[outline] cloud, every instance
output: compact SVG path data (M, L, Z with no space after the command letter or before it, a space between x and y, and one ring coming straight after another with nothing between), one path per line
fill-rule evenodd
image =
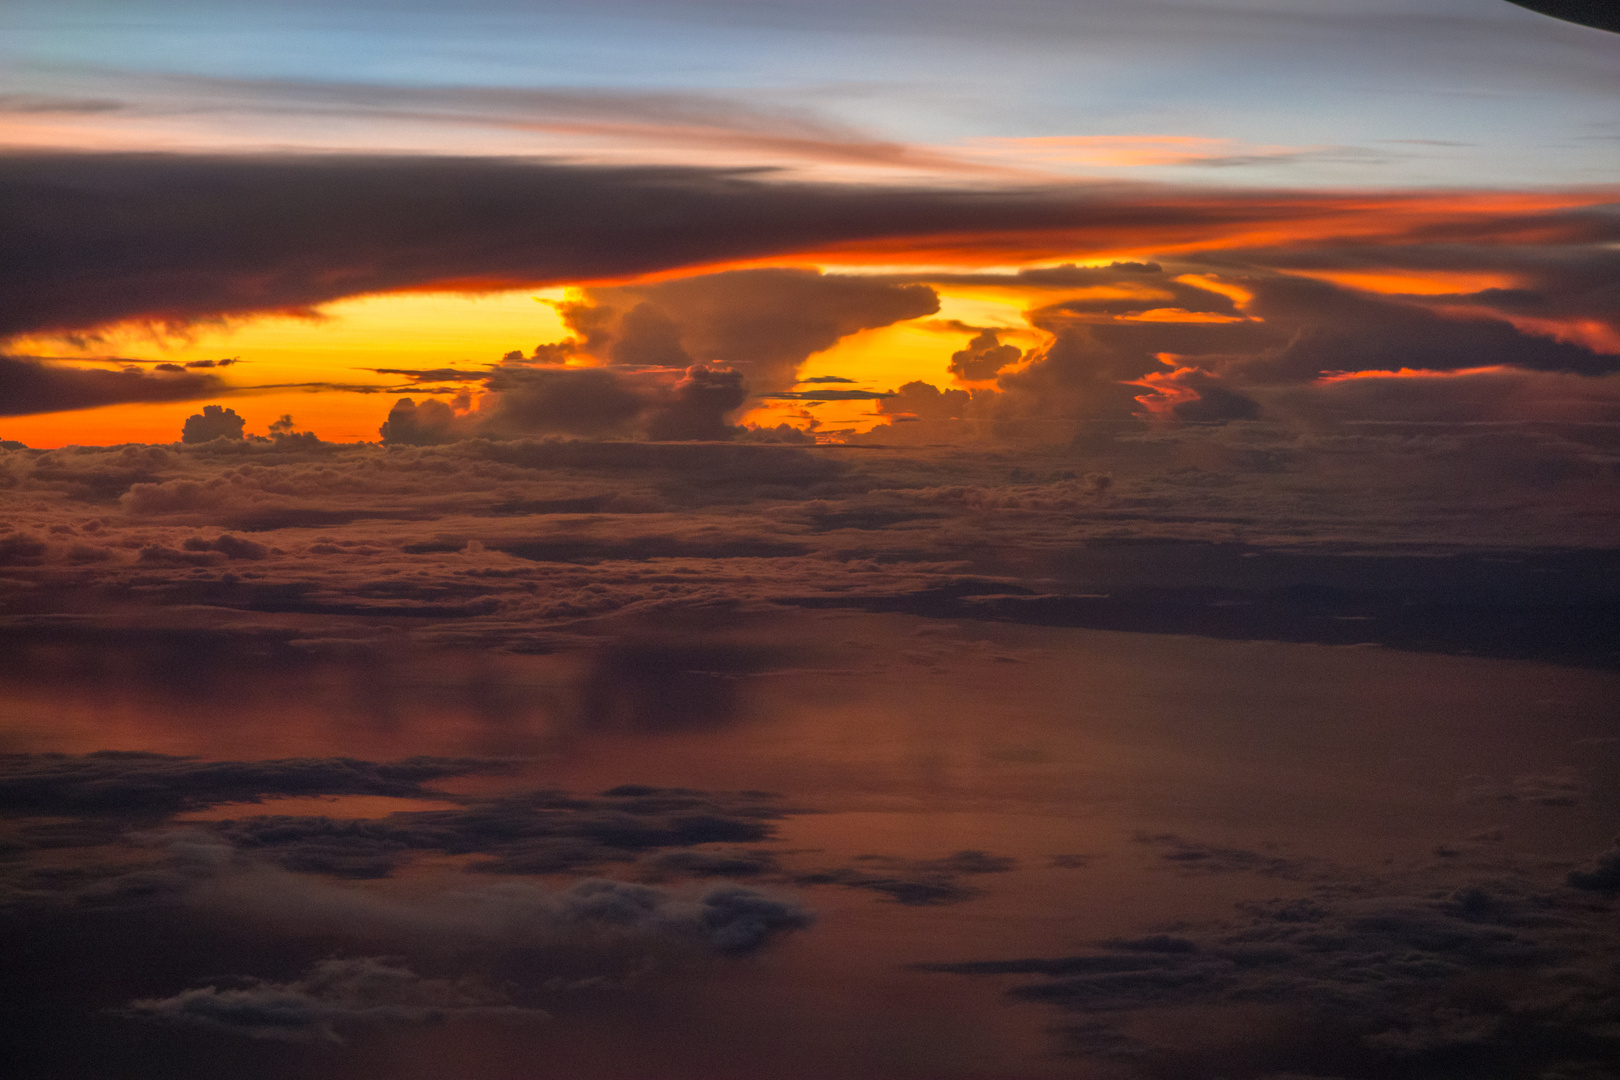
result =
M955 389L941 390L923 381L913 381L902 385L897 391L887 395L878 404L878 411L889 415L939 420L953 420L970 416L973 396L969 391Z
M556 976L545 968L523 972L501 989L492 988L477 972L479 951L491 943L522 951L533 962L535 946L590 942L610 953L614 944L690 947L725 956L754 952L781 935L810 926L814 916L792 902L737 885L723 884L691 897L644 885L587 879L557 892L518 883L454 894L423 902L379 901L317 885L265 882L289 908L277 912L278 923L301 917L344 923L368 913L377 921L371 933L425 935L438 966L445 966L446 949L463 969L455 978L425 978L397 959L381 957L337 958L318 962L299 978L283 984L248 976L222 988L217 984L186 990L167 998L136 999L121 1011L130 1018L196 1026L223 1033L272 1040L343 1043L345 1031L376 1026L419 1025L455 1020L545 1021L548 1011L513 999L537 999Z
M122 1011L130 1018L193 1026L227 1034L284 1041L344 1043L340 1030L357 1026L416 1025L466 1019L496 1019L506 1021L543 1021L551 1018L544 1010L513 1006L503 994L468 980L426 979L389 958L359 958L322 960L296 981L281 984L249 977L223 989L215 985L189 990L164 999L138 999Z
M1018 361L1021 355L1020 350L1015 346L1001 344L996 331L988 329L980 332L964 349L952 354L948 370L963 381L981 381L993 378L1004 368Z
M420 438L443 442L451 432L505 438L559 434L598 437L638 436L656 440L726 440L736 434L726 417L743 405L748 394L740 371L693 363L676 377L664 372L623 372L610 368L515 368L498 370L488 381L489 392L474 413L461 418L448 417L448 407L440 405L434 413L434 428L424 432L419 419L412 430ZM400 404L394 410L404 418L414 415ZM399 441L392 427L384 433L388 441Z
M1567 878L1568 884L1574 888L1609 894L1620 893L1620 839L1611 848L1597 857L1595 867L1571 871Z
M1324 372L1415 369L1454 370L1506 365L1533 370L1598 375L1620 371L1620 355L1604 355L1587 346L1522 332L1504 317L1450 317L1413 303L1379 298L1308 279L1277 277L1253 281L1254 299L1245 309L1289 335L1287 342L1271 356L1235 361L1252 380L1312 378Z
M1609 544L1616 496L1613 377L1514 372L1370 376L1250 389L1262 418L1207 425L1107 420L1079 430L1066 420L1046 446L1016 452L992 442L918 449L685 442L473 438L448 444L287 448L246 440L189 446L0 451L7 516L0 537L14 591L8 641L71 642L120 632L124 616L75 614L64 579L137 612L158 604L181 630L228 614L256 627L296 613L313 619L299 637L324 637L322 619L397 618L401 642L449 636L484 649L550 650L584 643L591 620L670 612L845 607L1041 625L1462 651L1603 665L1614 644L1614 589L1599 567L1566 549ZM665 721L630 700L702 702L669 724L727 723L730 693L746 696L751 673L701 656L713 642L651 634L651 644L700 650L647 657L667 686L625 677L619 704L600 710L609 726L651 730ZM952 424L988 429L1000 422L979 395L919 385L881 404L913 416L873 442ZM1411 407L1400 421L1372 423L1357 398L1372 386ZM217 549L222 534L270 549L256 560ZM1521 559L1512 565L1489 562L1480 536ZM177 643L174 671L197 672L205 647L188 660ZM149 648L125 632L123 648L143 658ZM1303 544L1331 554L1312 559L1287 549ZM1538 420L1508 420L1515 401ZM574 725L586 710L560 712Z
M565 323L579 336L581 350L618 365L684 367L695 361L738 368L757 392L778 392L792 385L797 368L810 356L859 331L932 314L938 310L938 298L928 285L895 283L856 276L827 274L811 269L781 268L722 272L648 284L589 288L579 302L558 305Z
M364 794L410 797L426 796L425 781L503 769L505 763L468 759L416 758L394 763L376 763L343 758L248 762L210 762L143 752L105 751L82 755L50 754L0 754L0 809L10 813L57 814L167 815L182 810L232 802L254 802L268 795Z
M1620 419L1620 375L1597 377L1496 368L1452 373L1436 371L1368 372L1353 378L1331 378L1310 383L1253 391L1268 407L1309 421L1326 422L1465 424L1470 423L1525 424L1545 423L1608 424Z
M547 791L468 802L462 809L433 811L400 811L381 819L354 820L278 815L228 820L210 828L232 845L291 870L353 878L385 878L415 853L434 851L455 855L478 854L488 857L470 865L475 872L518 875L558 873L629 861L644 853L706 844L759 842L772 836L772 822L787 813L773 797L625 786L592 798Z
M35 358L0 354L0 417L96 408L119 403L185 401L218 394L223 386L213 374L169 373L155 375L135 370L110 371L80 368Z
M799 884L832 884L879 893L900 904L912 906L929 906L962 902L982 895L982 890L962 883L962 876L1001 873L1014 869L1016 860L976 850L963 850L940 860L910 860L874 855L857 857L853 866L796 874L792 880Z
M788 391L760 396L772 399L813 401L817 402L834 401L879 401L895 396L894 391L878 391L843 389L832 389L828 390Z
M1274 417L1314 423L1425 419L1457 421L1543 418L1602 422L1612 414L1612 377L1620 371L1620 337L1607 345L1592 321L1601 302L1557 306L1528 293L1488 290L1464 296L1380 295L1356 287L1226 263L1219 274L1187 272L1189 265L1122 263L1099 267L1063 266L1003 275L930 276L935 284L980 287L995 284L1014 293L1072 289L1077 295L1033 307L1025 318L1050 338L1025 354L984 336L952 357L953 374L996 375L996 385L966 395L916 381L879 407L880 412L935 422L916 430L880 429L870 437L928 441L1050 438L1052 424L1139 419L1216 423ZM1564 277L1587 279L1565 266Z
M201 414L195 414L187 418L183 427L181 442L186 443L204 443L219 439L242 439L245 422L234 410L215 405L207 405Z
M897 248L924 262L968 256L982 264L1051 259L1077 249L1207 246L1260 225L1305 237L1343 232L1347 220L1390 239L1445 226L1456 239L1478 239L1534 221L1562 243L1598 242L1613 229L1602 215L1579 208L1602 201L1596 194L1522 197L1512 221L1485 197L1386 194L1375 197L1186 190L1145 186L1075 185L990 191L775 183L724 170L590 167L465 158L13 154L0 163L4 237L15 268L3 281L9 302L0 334L69 331L129 320L181 323L217 316L306 310L341 297L423 287L459 288L579 283L769 256L867 251L892 262ZM769 389L789 340L776 330L721 320L689 347L693 360L739 366L755 359L724 352L761 339L779 352L758 359L757 384ZM736 278L762 300L803 290L783 287L786 277ZM794 349L842 324L811 320L794 331ZM700 287L670 283L668 297ZM127 253L120 261L102 257L111 248Z
M608 369L536 370L504 371L489 384L496 397L482 410L481 427L504 436L556 433L602 437L633 435L636 419L651 406L646 381L628 379Z
M395 402L379 432L384 443L411 445L436 445L453 440L457 417L449 405L432 399L425 400L419 405L410 398L402 398Z
M420 896L386 896L298 875L248 873L225 877L203 902L245 914L256 911L275 924L313 929L323 926L362 938L369 933L398 945L421 933L427 945L471 957L493 945L521 953L530 949L562 956L575 949L608 960L621 946L633 952L661 946L724 955L741 955L761 949L782 935L811 926L815 917L793 901L736 884L719 884L691 893L626 882L589 878L557 891L519 880L473 889L451 889ZM526 979L541 982L552 973L535 970Z
M662 88L655 92L597 87L538 87L383 85L378 83L182 75L116 78L114 85L135 100L109 103L149 116L226 109L272 117L349 115L376 127L392 122L414 129L426 124L510 131L553 138L552 151L618 144L633 149L640 161L692 150L710 159L716 154L744 154L750 162L804 161L859 166L937 170L945 173L987 171L941 151L882 139L802 107L765 105L756 94L723 95ZM41 108L53 99L18 97L10 111L97 112L94 101L64 99L58 109ZM9 100L0 96L0 112Z
M1102 942L1094 949L1063 956L926 965L931 970L969 975L1033 975L1041 979L1012 987L1012 999L1055 1006L1082 1018L1066 1030L1072 1052L1118 1066L1127 1075L1154 1077L1199 1074L1217 1059L1224 1074L1244 1078L1302 1075L1353 1078L1473 1075L1510 1055L1525 1075L1562 1075L1612 1059L1615 1048L1614 963L1620 948L1607 916L1573 891L1537 886L1515 876L1435 887L1394 879L1323 884L1304 898L1241 903L1239 917L1218 925ZM1220 1044L1177 1029L1178 1016L1247 1009L1247 1034L1223 1036ZM1272 1015L1298 1037L1277 1040L1261 1015ZM1595 889L1577 874L1570 884Z

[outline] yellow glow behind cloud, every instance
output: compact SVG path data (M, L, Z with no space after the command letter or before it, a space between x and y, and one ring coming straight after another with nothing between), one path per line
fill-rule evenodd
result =
M320 320L277 316L221 327L197 326L189 340L159 340L135 327L117 328L83 353L180 364L238 356L241 363L216 371L231 387L281 387L262 391L244 390L192 402L119 405L93 410L0 419L0 436L39 446L176 441L184 419L209 401L229 406L248 420L248 433L259 434L282 413L291 413L299 426L329 441L373 440L395 397L389 394L342 392L329 384L379 388L403 386L402 377L374 373L373 368L425 369L447 367L473 369L499 361L504 353L569 336L552 307L535 300L561 298L563 290L525 290L490 294L404 293L356 298L327 305ZM7 349L18 354L72 356L73 350L57 339L13 339ZM306 389L286 384L317 384Z

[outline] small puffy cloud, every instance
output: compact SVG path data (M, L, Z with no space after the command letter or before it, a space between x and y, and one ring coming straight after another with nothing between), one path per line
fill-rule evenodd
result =
M184 422L181 441L188 444L206 443L218 439L242 439L246 421L231 409L215 405L206 405L201 414L193 414Z
M992 379L1004 368L1016 363L1022 354L1016 346L1001 344L995 329L982 330L964 349L952 354L949 369L952 374L964 381L982 381Z
M968 391L956 389L941 390L930 384L919 380L905 383L894 393L879 401L878 410L885 414L895 416L908 416L931 420L960 419L969 415L973 397Z
M456 415L448 404L429 398L418 404L410 398L399 398L391 409L379 432L384 443L422 446L435 445L451 441L455 438Z

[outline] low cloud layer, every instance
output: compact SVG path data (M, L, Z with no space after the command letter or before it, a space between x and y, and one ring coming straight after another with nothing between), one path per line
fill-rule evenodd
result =
M1572 873L1569 888L1522 874L1440 883L1423 877L1344 881L1334 875L1303 897L1240 903L1237 917L1221 923L1101 942L1089 951L1060 956L931 965L931 970L978 976L1028 976L1008 992L1014 1001L1045 1004L1068 1014L1059 1031L1074 1054L1140 1077L1185 1076L1219 1059L1224 1074L1243 1078L1332 1077L1603 1076L1616 1051L1613 971L1620 943L1612 931L1610 906L1595 906L1577 890L1594 886ZM1216 1036L1214 1028L1176 1029L1177 1018L1197 1014L1247 1018L1244 1035ZM1265 873L1264 865L1226 866L1223 872ZM1182 841L1168 859L1206 847Z
M930 449L471 439L440 446L337 446L299 441L224 440L192 446L0 451L10 517L0 530L0 559L19 598L7 625L35 640L114 631L111 613L51 622L79 590L189 613L237 611L242 632L280 616L411 619L400 630L411 640L447 635L501 649L553 649L559 635L583 642L588 621L712 607L837 606L1075 626L1542 655L1608 663L1614 598L1599 552L1612 542L1616 445L1609 424L1560 421L1481 423L1444 394L1398 423L1342 423L1329 406L1397 383L1414 411L1427 379L1359 377L1299 390L1320 419L1294 424L1239 419L1217 425L1092 422L1067 446L1015 452L971 445ZM579 722L628 730L724 726L734 688L767 657L654 638L602 658L604 692ZM1481 373L1486 402L1559 390L1565 410L1594 379L1561 373ZM885 402L902 433L956 420L901 420L935 406L950 416L951 395L909 391ZM1505 551L1520 561L1504 568L1485 561ZM1289 591L1303 580L1323 590Z

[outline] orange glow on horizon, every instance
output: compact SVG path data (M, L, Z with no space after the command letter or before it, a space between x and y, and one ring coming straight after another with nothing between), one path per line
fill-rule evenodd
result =
M283 391L263 394L222 394L186 402L116 404L93 409L0 418L0 437L21 442L32 448L47 449L70 445L117 445L125 443L165 444L179 441L185 418L201 412L205 404L216 404L233 410L247 421L246 434L265 435L271 422L283 415L291 415L298 430L312 431L325 442L377 441L381 425L398 396L409 396L419 400L434 394L362 394L334 391L315 392Z

